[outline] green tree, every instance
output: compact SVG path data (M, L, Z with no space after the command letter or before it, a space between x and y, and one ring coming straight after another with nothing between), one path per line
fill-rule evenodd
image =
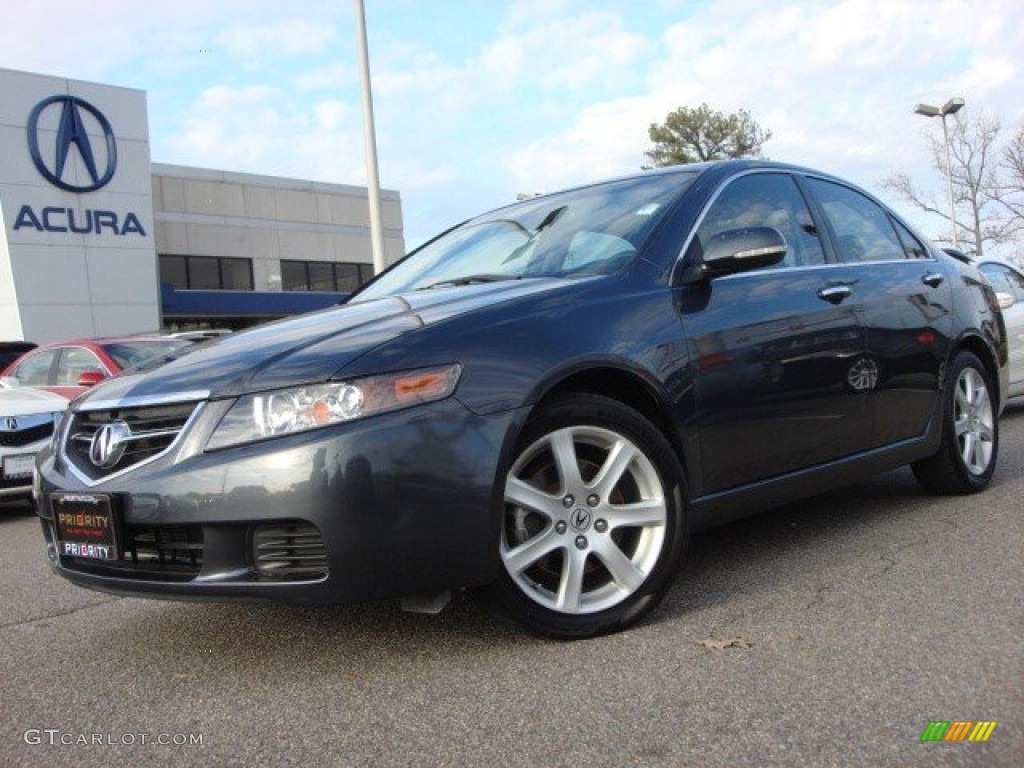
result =
M652 162L652 167L661 167L723 159L747 157L761 157L761 146L771 138L771 132L762 129L746 110L742 109L735 113L727 114L711 109L706 103L697 108L681 107L668 114L664 124L650 124L649 137L655 146L644 153Z

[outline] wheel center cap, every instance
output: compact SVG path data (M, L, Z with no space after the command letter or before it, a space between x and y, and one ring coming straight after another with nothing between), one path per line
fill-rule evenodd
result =
M570 523L573 529L579 532L585 532L591 527L592 521L592 514L590 510L583 507L577 507L572 512L570 516Z

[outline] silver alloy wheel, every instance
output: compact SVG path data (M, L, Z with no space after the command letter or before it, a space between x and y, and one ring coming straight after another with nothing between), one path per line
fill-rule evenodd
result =
M971 367L966 367L961 372L957 380L954 398L954 426L961 458L965 467L974 475L981 475L987 470L992 460L994 444L993 411L991 400L984 379L978 371Z
M617 605L637 591L655 567L664 547L668 509L661 480L652 462L631 440L611 430L590 426L577 426L554 430L529 446L519 457L508 474L505 490L505 516L500 554L508 574L523 593L541 606L566 614L594 613Z

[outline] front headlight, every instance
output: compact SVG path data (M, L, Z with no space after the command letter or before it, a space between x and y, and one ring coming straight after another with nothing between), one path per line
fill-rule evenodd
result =
M454 392L461 373L461 365L454 365L367 377L349 381L310 385L243 396L230 408L214 431L207 445L208 451L269 438L312 430L446 398Z

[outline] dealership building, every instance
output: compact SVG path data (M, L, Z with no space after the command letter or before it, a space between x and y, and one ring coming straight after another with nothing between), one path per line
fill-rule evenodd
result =
M48 341L207 327L236 328L337 303L373 275L367 189L363 187L152 163L150 156L146 93L139 90L0 69L0 291L0 340ZM393 263L404 254L401 202L397 191L381 191L385 262Z

